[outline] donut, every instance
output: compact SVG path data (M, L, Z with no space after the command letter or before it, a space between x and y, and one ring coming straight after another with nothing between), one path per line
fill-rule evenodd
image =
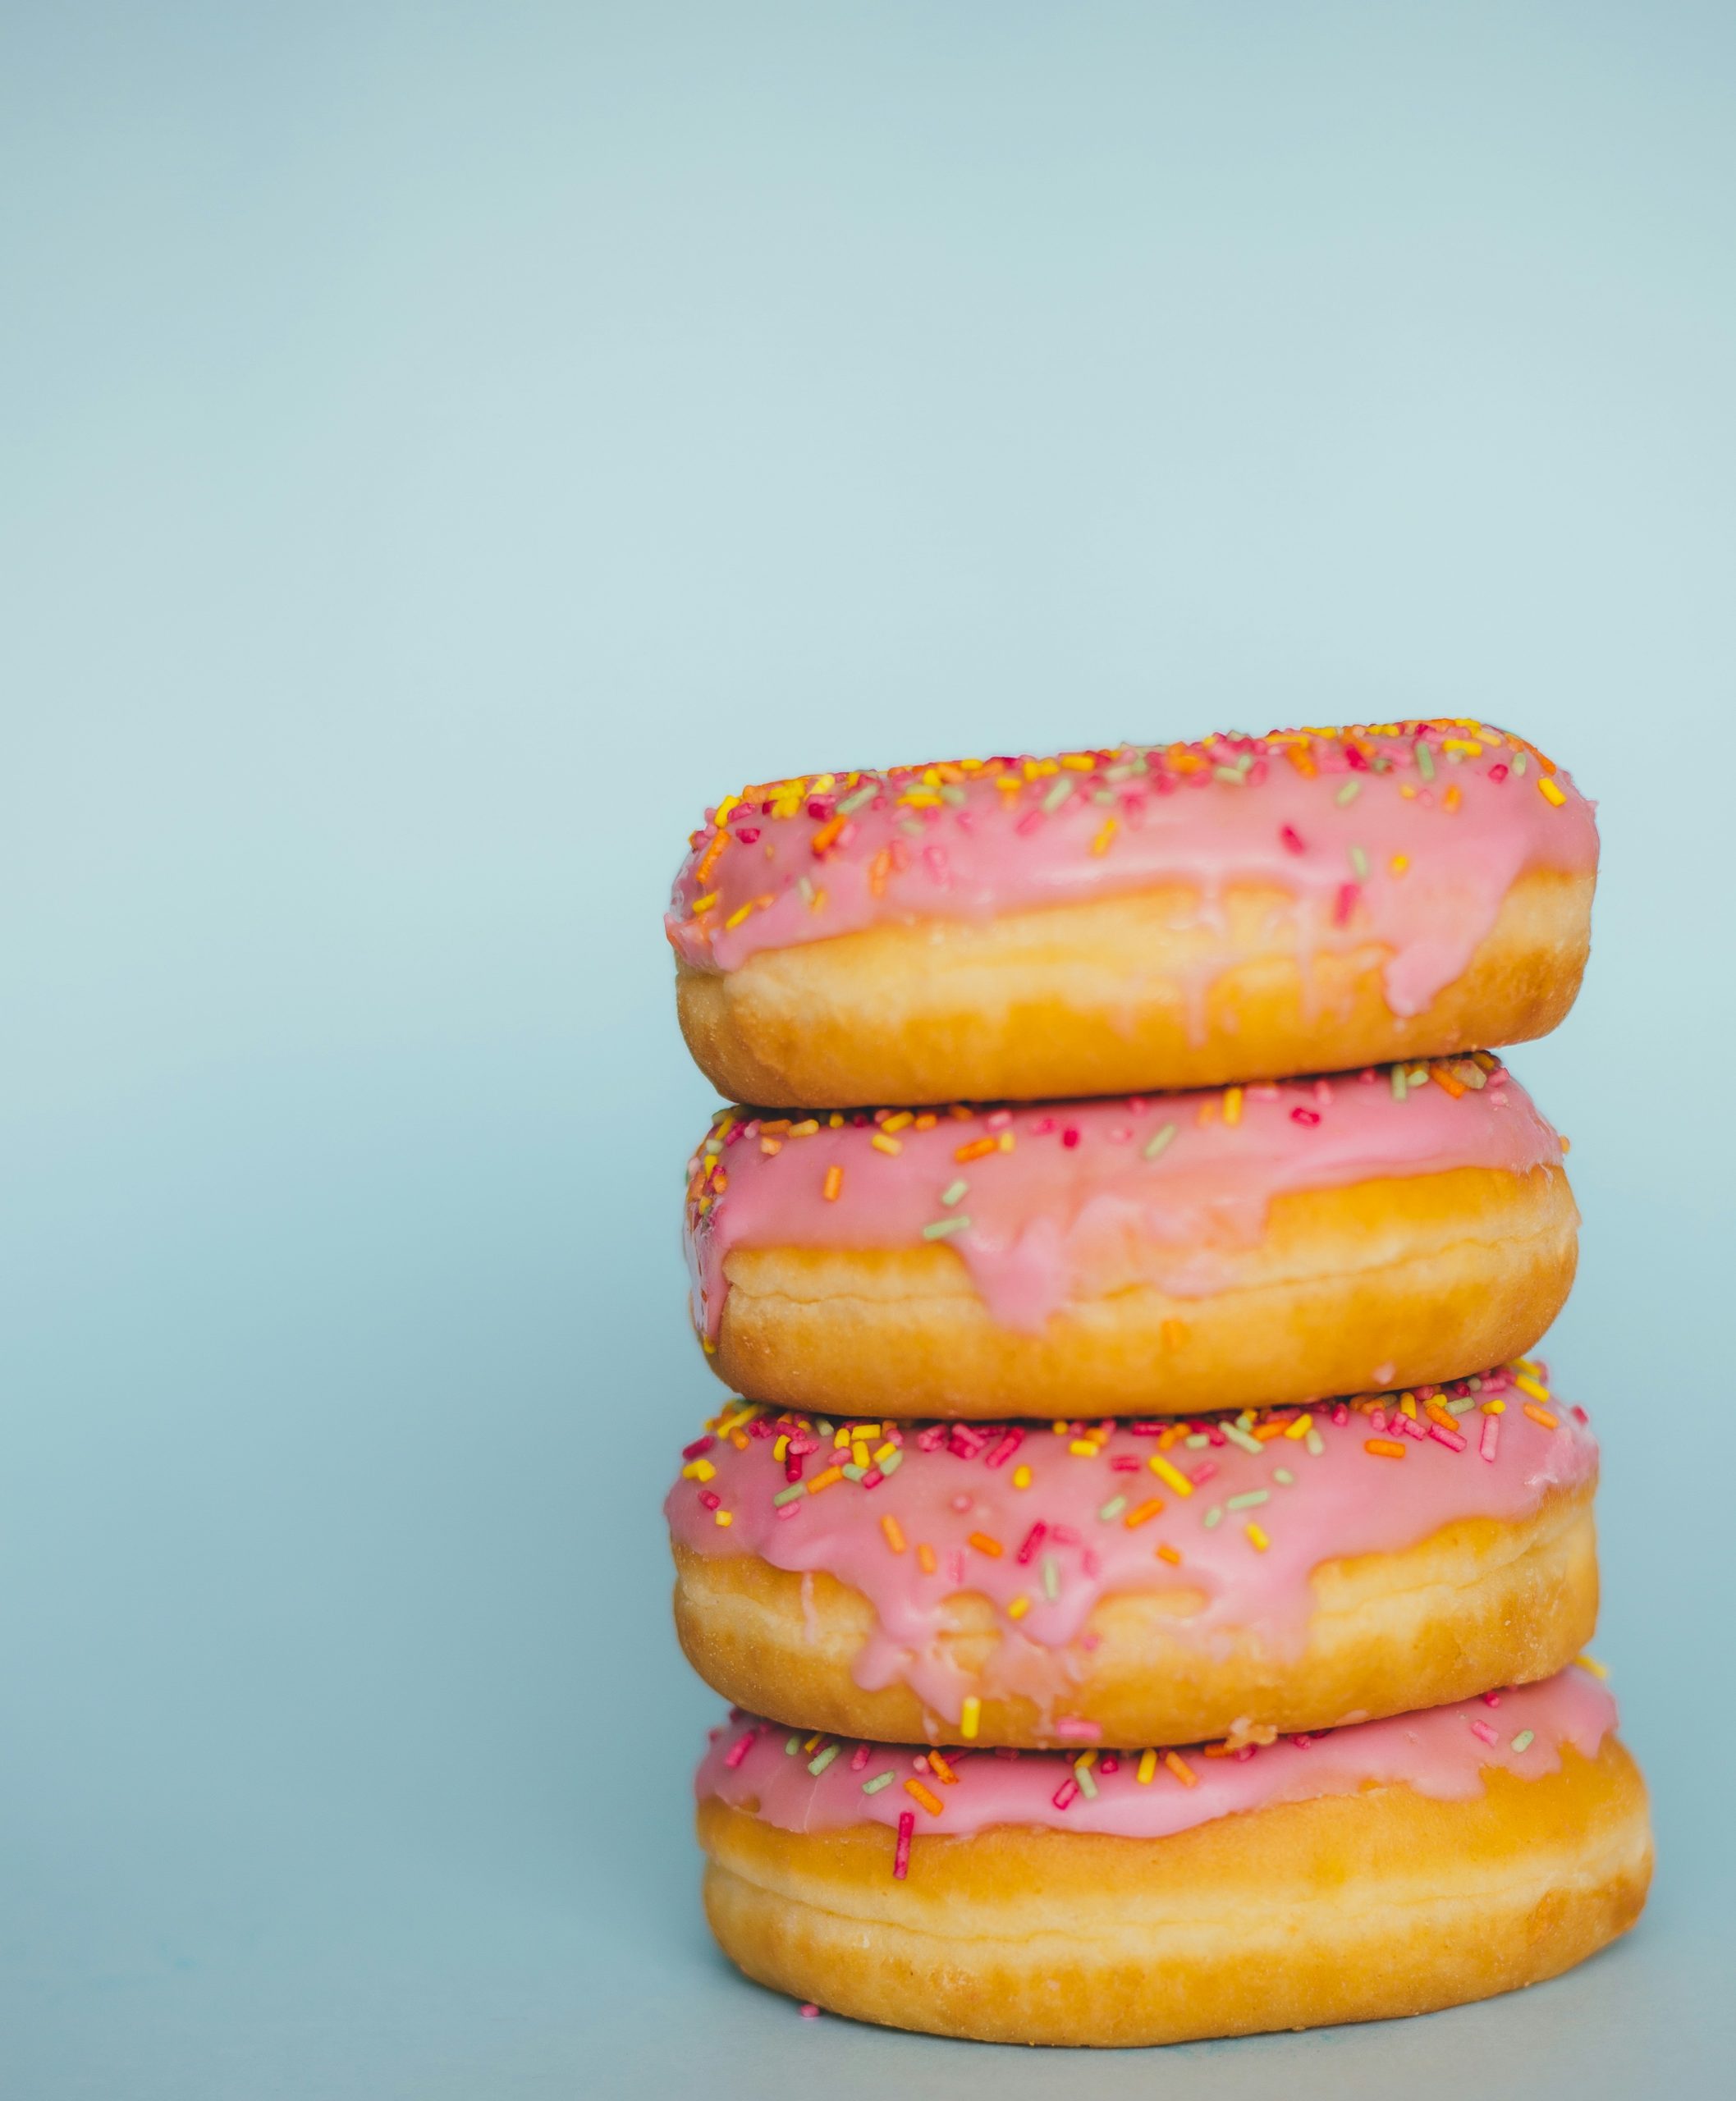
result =
M750 1979L841 2014L904 2029L1006 2043L1146 2045L1422 2012L1496 1994L1561 1973L1627 1930L1642 1909L1652 1865L1646 1787L1616 1736L1615 1702L1587 1672L1572 1669L1545 1682L1382 1721L1242 1751L926 1754L776 1727L739 1715L716 1732L695 1779L707 1916L722 1950Z
M1019 1106L781 1115L723 1110L689 1165L685 1221L696 1325L716 1371L736 1392L777 1405L859 1413L961 1417L1186 1412L1299 1401L1363 1387L1436 1382L1528 1351L1564 1302L1575 1269L1578 1215L1561 1163L1564 1143L1496 1058L1483 1051L1461 1060L1174 1096Z
M744 790L708 812L678 873L666 926L676 952L679 1018L693 1055L721 1093L765 1106L822 1107L1127 1094L1441 1055L1538 1037L1558 1024L1575 997L1587 952L1598 843L1592 806L1563 774L1520 737L1468 721L1437 720L1311 730L803 776Z
M1553 1399L1542 1366L1529 1362L1452 1385L1327 1406L1160 1422L969 1425L842 1421L734 1405L688 1448L666 1505L676 1572L674 1612L680 1644L701 1678L735 1704L791 1724L889 1741L1025 1746L1253 1740L1403 1712L1559 1672L1592 1635L1598 1599L1592 1511L1598 1453L1583 1412Z

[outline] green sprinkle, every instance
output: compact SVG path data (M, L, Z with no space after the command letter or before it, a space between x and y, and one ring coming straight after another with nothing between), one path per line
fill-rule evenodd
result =
M908 817L899 820L899 828L903 833L910 837L918 839L926 837L927 827L920 820Z
M819 1435L824 1438L831 1438L835 1435L836 1426L831 1422L822 1418L817 1420L816 1427Z
M1354 844L1348 848L1349 862L1354 874L1358 881L1366 880L1368 872L1368 862L1366 852L1361 845Z
M1312 1427L1306 1434L1304 1440L1305 1445L1311 1455L1317 1458L1322 1455L1325 1449L1324 1442L1317 1430Z
M1093 790L1091 796L1092 803L1098 805L1112 805L1118 800L1115 792L1110 789L1106 788Z
M880 783L877 781L860 787L836 805L836 813L848 817L873 800L880 791Z
M1362 785L1359 780L1353 776L1344 783L1335 794L1335 802L1340 807L1346 806L1355 799L1360 792Z
M1059 810L1071 797L1074 792L1074 782L1070 779L1064 778L1056 781L1043 798L1041 807L1045 812L1052 814Z
M822 1748L808 1763L807 1769L811 1775L818 1777L839 1755L841 1746L835 1742Z
M1237 1423L1221 1425L1224 1435L1240 1448L1257 1456L1262 1452L1263 1448L1258 1440L1251 1435Z
M1204 1449L1209 1445L1211 1440L1206 1433L1196 1432L1188 1435L1183 1441L1187 1449Z
M1242 785L1244 779L1243 771L1239 767L1218 764L1213 767L1213 772L1216 778L1234 785Z
M895 1772L888 1770L876 1775L862 1784L862 1792L871 1795L877 1792L892 1783L895 1777Z
M860 1481L867 1470L852 1462L843 1462L841 1472L845 1477L853 1481Z
M813 893L813 886L811 878L804 874L799 878L797 885L798 892L804 904L810 902Z
M1511 772L1517 777L1521 777L1527 772L1528 762L1527 755L1522 752L1516 752L1511 762Z
M804 1484L799 1482L790 1485L775 1494L772 1499L774 1507L781 1507L804 1495L806 1492Z
M1108 1522L1120 1516L1127 1506L1127 1497L1124 1495L1117 1495L1101 1508L1097 1514L1100 1521Z
M941 1194L939 1200L943 1206L950 1208L956 1205L967 1192L969 1185L965 1180L961 1179L954 1181Z
M1120 762L1104 770L1103 778L1108 782L1115 782L1132 776L1137 771L1133 762Z
M1455 1417L1460 1416L1472 1409L1476 1404L1473 1398L1468 1395L1462 1398L1446 1401L1444 1405L1447 1412Z
M1431 781L1436 777L1432 750L1426 739L1419 737L1414 742L1413 751L1419 773L1424 780Z
M1393 1099L1401 1102L1406 1100L1408 1092L1408 1083L1404 1067L1401 1063L1393 1064L1390 1072L1390 1083Z
M785 1746L785 1752L786 1755L795 1755L799 1751L802 1739L799 1732L789 1737Z
M942 799L950 807L964 807L967 799L964 790L958 785L950 784L940 787L939 793Z
M1512 1738L1511 1747L1514 1752L1522 1754L1528 1749L1535 1739L1534 1732L1527 1728Z
M884 1459L877 1462L883 1477L892 1475L903 1462L905 1455L901 1448L895 1448Z
M1295 1476L1287 1468L1280 1466L1274 1469L1273 1479L1278 1485L1287 1487L1294 1484Z
M922 1229L923 1238L931 1240L942 1238L969 1228L972 1222L969 1215L960 1214L928 1223Z
M1098 1788L1089 1768L1083 1765L1075 1764L1073 1774L1086 1799L1093 1800L1098 1797Z
M1160 1128L1146 1143L1143 1150L1143 1157L1148 1160L1155 1159L1167 1148L1177 1134L1179 1126L1173 1122Z
M1046 1598L1052 1603L1058 1598L1060 1591L1060 1572L1058 1564L1053 1554L1047 1554L1042 1558L1041 1575L1042 1586Z
M1222 1507L1214 1504L1204 1513L1202 1517L1203 1527L1208 1531L1215 1528L1221 1521L1223 1515Z
M1259 1507L1270 1500L1270 1490L1260 1489L1244 1492L1226 1499L1225 1508L1232 1512Z

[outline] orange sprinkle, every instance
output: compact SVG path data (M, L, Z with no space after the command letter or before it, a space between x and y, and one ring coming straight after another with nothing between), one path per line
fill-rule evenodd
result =
M1463 1083L1450 1069L1445 1064L1437 1061L1430 1063L1428 1068L1429 1076L1445 1089L1452 1098L1459 1098L1468 1091Z
M1281 1420L1257 1424L1252 1433L1257 1442L1264 1443L1289 1433L1289 1424Z
M965 1164L986 1156L996 1150L996 1142L993 1137L985 1136L955 1148L955 1160L961 1164Z
M1459 808L1462 799L1461 791L1457 783L1454 783L1446 789L1442 799L1442 806L1448 812L1454 812Z
M841 1466L835 1465L828 1467L815 1476L808 1484L808 1493L811 1495L818 1494L844 1477Z
M1091 849L1093 855L1100 856L1106 853L1118 828L1118 821L1113 816L1106 820L1092 840Z
M891 858L889 849L882 849L873 858L868 867L868 885L871 895L877 898L883 895L891 868Z
M1365 1440L1365 1450L1373 1455L1401 1460L1405 1455L1405 1447L1402 1442L1381 1438Z
M1431 1400L1425 1404L1426 1411L1430 1419L1443 1428L1457 1431L1458 1425L1450 1413L1438 1401Z
M1175 1777L1184 1785L1191 1787L1198 1783L1198 1777L1183 1758L1173 1750L1164 1753L1164 1764Z
M844 1171L841 1165L835 1162L827 1167L822 1185L822 1193L825 1202L836 1202L841 1193L843 1184Z
M927 1754L930 1768L945 1785L956 1784L958 1776L937 1749L931 1748Z
M931 1575L936 1572L937 1562L933 1549L929 1545L919 1543L917 1549L918 1563L923 1573Z
M991 1536L977 1531L968 1536L968 1544L990 1558L1000 1558L1004 1553L1002 1544Z
M1180 1565L1182 1559L1180 1553L1172 1546L1166 1544L1160 1544L1155 1550L1156 1557L1174 1565Z
M894 1553L901 1554L906 1551L907 1543L895 1517L888 1513L882 1517L881 1524L883 1535L890 1548Z
M1128 1511L1124 1518L1124 1523L1127 1529L1134 1529L1144 1523L1161 1513L1165 1507L1161 1499L1152 1498Z
M918 1779L911 1778L905 1781L905 1788L931 1815L939 1816L942 1812L942 1804L937 1797Z
M1559 1426L1559 1420L1554 1414L1528 1401L1523 1406L1523 1412L1526 1416L1546 1429L1554 1431Z

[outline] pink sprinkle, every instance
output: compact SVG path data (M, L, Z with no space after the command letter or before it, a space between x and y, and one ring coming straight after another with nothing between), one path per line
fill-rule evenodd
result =
M1473 1720L1469 1724L1472 1733L1485 1743L1492 1746L1499 1741L1497 1732L1486 1723L1480 1720Z
M1099 1572L1100 1568L1099 1556L1093 1549L1087 1548L1082 1555L1082 1572L1088 1579L1095 1578Z
M1068 1127L1061 1132L1063 1147L1070 1149L1076 1147L1080 1141L1080 1131L1075 1127Z
M1509 769L1505 763L1497 762L1489 769L1488 778L1493 782L1499 783L1505 780L1508 775Z
M1119 1760L1112 1754L1106 1756L1100 1761L1099 1769L1100 1772L1105 1774L1111 1774L1119 1769Z
M865 1742L859 1744L851 1757L850 1769L859 1772L865 1768L872 1755L872 1746Z
M1045 1116L1039 1119L1029 1127L1029 1135L1035 1136L1047 1135L1056 1128L1056 1119L1051 1116Z
M1349 1410L1347 1404L1341 1402L1334 1408L1331 1419L1335 1426L1342 1427L1348 1424L1349 1417Z
M738 1739L726 1755L725 1762L726 1769L733 1770L740 1767L755 1741L756 1732L750 1729Z
M918 1450L931 1453L947 1440L948 1426L943 1423L931 1426L919 1433L916 1440Z
M1500 1703L1501 1696L1499 1691L1490 1691L1486 1692L1481 1696L1486 1705L1491 1708L1498 1707Z
M1348 923L1360 895L1360 886L1354 881L1348 881L1338 886L1333 913L1333 924L1341 927Z
M1056 1545L1074 1546L1079 1543L1079 1534L1071 1527L1061 1524L1055 1524L1051 1531L1051 1536Z
M985 1128L998 1131L1010 1127L1012 1120L1011 1112L1005 1108L991 1113L984 1118Z
M1280 828L1280 840L1288 851L1294 854L1301 854L1306 850L1303 840L1291 826L1286 824Z
M708 1510L715 1511L721 1506L721 1498L716 1492L709 1490L703 1490L700 1493L702 1505Z
M1102 1735L1101 1725L1084 1718L1063 1717L1058 1719L1055 1725L1056 1736L1065 1740L1092 1742L1099 1741Z
M1042 1521L1033 1523L1015 1556L1016 1562L1022 1565L1028 1565L1048 1529Z
M914 1812L907 1810L900 1814L893 1871L895 1879L904 1879L907 1876L911 1838L914 1824Z
M1377 1434L1385 1432L1388 1426L1386 1413L1383 1408L1376 1407L1370 1412L1370 1425Z
M1001 1440L987 1454L984 1462L989 1468L998 1468L1008 1461L1023 1442L1024 1433L1021 1428L1013 1426L1008 1428Z
M1448 1430L1438 1423L1431 1423L1429 1434L1433 1439L1455 1452L1461 1452L1466 1449L1466 1440L1457 1432Z
M795 1518L804 1508L803 1500L793 1499L788 1503L776 1508L775 1515L779 1521L786 1521Z
M1216 1463L1206 1460L1193 1469L1189 1477L1196 1486L1202 1485L1215 1476L1219 1470Z
M1292 1120L1301 1125L1312 1127L1318 1124L1321 1119L1318 1111L1299 1105L1291 1109L1290 1116Z
M929 845L923 849L923 859L932 879L938 884L945 885L948 881L947 861L944 849L934 845Z
M801 2004L799 2010L801 2016L805 2019L814 2019L819 2016L820 2008L812 2002Z
M863 1490L871 1490L880 1485L886 1477L882 1470L877 1466L872 1466L862 1476L859 1485Z
M701 1456L711 1449L717 1440L712 1435L707 1435L682 1449L681 1456L684 1461L691 1461ZM756 1425L760 1419L756 1418Z
M1065 1780L1051 1798L1052 1806L1058 1810L1065 1810L1077 1797L1080 1791L1077 1779L1070 1776Z
M1124 1472L1140 1471L1142 1462L1136 1456L1129 1454L1120 1454L1111 1458L1110 1468L1113 1471Z
M1027 812L1015 825L1015 832L1020 835L1029 836L1040 827L1043 821L1043 814L1040 808L1033 808Z
M1479 1446L1480 1456L1485 1462L1493 1462L1496 1457L1500 1435L1500 1418L1494 1415L1484 1416Z

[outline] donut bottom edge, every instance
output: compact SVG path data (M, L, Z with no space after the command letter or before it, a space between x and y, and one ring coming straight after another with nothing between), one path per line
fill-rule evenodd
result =
M1537 1511L1514 1518L1465 1517L1404 1549L1324 1560L1315 1572L1306 1641L1289 1654L1240 1629L1201 1642L1176 1606L1188 1590L1184 1568L1163 1590L1106 1595L1087 1623L1096 1644L1058 1658L1051 1712L996 1683L996 1656L1004 1624L980 1593L955 1593L941 1642L958 1671L960 1690L978 1694L978 1746L1055 1746L1055 1713L1093 1723L1096 1743L1120 1748L1205 1742L1249 1723L1288 1734L1445 1704L1487 1688L1550 1678L1579 1655L1595 1632L1599 1591L1592 1481L1548 1495ZM877 1624L873 1608L861 1593L822 1569L804 1577L749 1554L701 1555L675 1542L677 1638L698 1674L735 1705L796 1727L869 1741L961 1743L959 1726L933 1714L903 1682L869 1691L856 1682L853 1666Z
M963 1100L1029 1100L1191 1088L1456 1053L1534 1039L1556 1027L1575 1000L1588 950L1593 875L1537 868L1516 878L1466 969L1413 1016L1395 1015L1383 989L1388 950L1373 938L1316 953L1304 970L1293 923L1294 900L1269 885L1231 884L1209 916L1193 889L1174 886L972 920L893 923L755 954L729 973L676 964L677 1018L694 1061L726 1096L763 1107L825 1109Z
M752 1980L833 2012L872 2023L966 2039L1053 2045L1141 2046L1413 2015L1490 1997L1559 1975L1619 1937L1638 1920L1650 1884L1652 1852L1645 1785L1629 1753L1611 1736L1592 1760L1569 1748L1559 1772L1531 1781L1491 1769L1480 1798L1441 1801L1399 1784L1245 1811L1164 1838L1138 1839L1003 1826L970 1837L916 1837L905 1880L892 1878L893 1834L873 1824L824 1833L789 1833L712 1798L699 1807L707 1917L723 1952Z
M1445 1382L1526 1353L1548 1329L1570 1290L1577 1261L1578 1211L1561 1166L1523 1170L1463 1166L1281 1195L1272 1201L1262 1241L1225 1256L1224 1289L1184 1299L1142 1285L1066 1307L1035 1334L1002 1327L990 1316L954 1249L740 1249L731 1255L713 1371L737 1393L770 1405L846 1413L975 1418L1195 1412L1314 1402L1322 1394Z

